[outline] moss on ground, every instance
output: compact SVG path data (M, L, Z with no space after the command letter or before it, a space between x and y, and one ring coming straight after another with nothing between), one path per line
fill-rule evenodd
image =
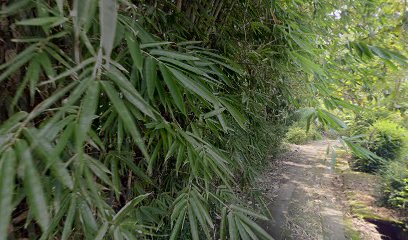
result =
M348 239L357 240L366 239L360 229L356 228L353 223L353 218L356 218L364 220L371 219L392 222L398 224L402 223L396 219L392 218L393 214L389 214L392 210L381 208L375 204L379 195L377 191L378 181L378 176L370 174L354 171L350 169L348 160L350 154L342 147L338 147L336 150L335 172L343 178L343 184L344 202L349 209L349 215L344 217L344 221Z
M345 229L347 234L348 239L353 240L362 240L360 232L356 230L353 226L352 218L350 217L345 217L344 221L345 225Z

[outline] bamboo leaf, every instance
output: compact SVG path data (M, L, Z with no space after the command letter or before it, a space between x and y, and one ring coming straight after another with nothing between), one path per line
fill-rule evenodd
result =
M86 200L82 200L79 204L78 209L79 207L79 211L80 219L82 223L85 235L86 236L90 237L92 236L93 238L98 230L98 226L91 209L85 201Z
M210 118L214 116L220 115L225 109L224 107L220 107L222 108L217 108L214 110L210 112L203 114L202 115L204 119Z
M120 158L120 160L126 164L134 174L147 183L152 184L153 184L153 180L145 174L146 173L133 162L131 161L134 159L128 159L128 158L116 155L114 156Z
M251 228L240 220L239 221L240 223L245 230L247 234L252 238L250 239L257 240L259 239L255 233L251 230Z
M76 124L72 122L73 123L69 124L61 134L56 145L52 154L58 156L61 154L61 153L66 147L69 142L74 130Z
M234 215L233 217L232 212L229 212L227 216L228 220L228 224L229 236L231 240L238 240L238 230L234 220Z
M52 145L45 139L38 135L38 133L32 129L25 129L23 132L24 134L30 142L32 149L33 147L40 156L45 160L46 168L51 168L51 171L56 178L64 185L70 189L73 189L73 182L72 178L69 173L69 172L62 161L58 156L50 154L54 152Z
M110 83L105 81L102 81L101 83L106 93L111 101L119 116L122 120L126 129L132 137L139 148L145 157L148 159L150 158L148 154L143 140L137 127L126 106L123 102L119 97L117 92L116 91Z
M174 59L188 61L195 61L200 60L199 58L189 55L176 52L167 51L165 50L154 49L149 52L152 55L167 57L171 59Z
M99 84L97 81L93 81L88 87L86 94L81 103L81 109L80 113L77 127L75 135L76 135L76 139L77 147L80 148L85 140L86 135L91 127L92 122L95 117L95 113L98 105L99 95Z
M195 204L197 207L199 211L199 214L204 217L205 221L206 219L206 224L207 224L212 228L214 228L214 226L212 222L211 218L207 209L206 210L203 204L204 201L205 203L205 199L196 191L192 191L192 195L194 196L192 199ZM200 200L201 198L201 202Z
M241 214L238 214L239 218L243 221L243 223L247 224L257 235L262 237L262 238L270 240L274 240L269 234L256 223L247 217Z
M104 50L106 56L109 60L112 51L116 33L117 17L117 5L116 0L99 0L100 14L101 39L101 44Z
M174 206L170 219L173 223L175 220L175 219L179 217L181 213L187 209L188 201L186 198L184 198L178 201L174 201ZM185 194L184 196L186 196Z
M75 216L77 208L76 202L76 197L74 196L72 196L69 209L68 208L68 212L64 222L64 226L61 237L61 240L67 240L72 232L72 226Z
M179 82L187 88L208 101L214 104L218 103L218 99L201 83L188 77L179 71L175 69L170 68L170 72L174 75Z
M155 110L149 105L135 88L126 77L126 76L122 74L119 70L112 66L107 74L108 77L113 81L114 81L117 86L121 88L122 92L127 100L138 109L155 120L156 120L156 118L154 114Z
M166 84L169 89L171 95L176 105L180 110L183 114L186 114L186 110L182 94L179 87L174 80L174 78L171 74L166 66L162 64L159 65L160 71Z
M206 219L205 220L207 214L203 207L201 202L196 197L192 196L190 198L189 204L190 203L192 209L195 216L198 220L202 229L204 232L208 240L209 239L211 238L210 233L208 228L208 224L212 224L211 219L208 223L208 219Z
M147 197L151 194L149 193L146 194L137 196L129 202L123 207L121 209L113 218L113 223L116 224L117 224L124 219L123 218L127 216L130 212L131 211L133 211L136 205L137 205Z
M243 226L243 225L240 220L236 215L234 219L235 221L235 223L237 227L240 237L243 240L250 240L250 238L248 234Z
M221 99L220 100L221 104L225 107L232 116L234 118L241 128L245 129L245 127L246 119L244 115L232 105L225 100Z
M45 240L50 238L50 237L58 226L59 225L61 220L66 213L66 212L68 208L69 200L68 198L64 198L61 205L56 213L51 219L51 221L49 227L48 226L47 231L43 232L43 233L39 239L40 240Z
M37 18L27 19L20 21L16 22L16 25L31 26L39 26L52 25L56 23L61 23L67 20L66 18L62 17L40 17L42 18Z
M159 141L156 145L154 150L153 151L153 152L148 163L147 172L149 175L150 176L152 175L153 171L153 167L155 164L159 156L159 153L161 149L162 143L162 141Z
M227 216L227 208L225 207L224 206L221 212L221 216L220 231L220 240L224 240L226 239L227 227L227 221L228 223Z
M149 48L161 47L160 46L173 44L173 42L153 42L149 43L145 43L140 45L141 50L142 49ZM151 39L149 40L154 40L152 39Z
M177 141L174 141L170 147L164 159L166 161L172 156L173 156L176 150L179 146Z
M37 54L36 57L36 62L37 60L46 74L48 78L51 78L55 76L56 75L50 59L46 53L47 52L42 52L44 53Z
M112 158L111 161L111 165L112 181L116 195L116 198L119 199L120 195L121 184L120 179L120 175L118 167L118 159L116 158Z
M234 205L230 205L231 209L233 209L246 214L262 220L268 220L268 218L262 215L256 213L247 209Z
M61 98L70 90L75 86L76 82L72 82L63 88L59 90L51 96L46 99L36 106L30 113L27 117L30 120L36 117L53 104Z
M312 74L325 75L325 73L323 69L320 66L313 62L311 60L304 56L295 52L289 52L289 54L303 69L303 70Z
M103 224L98 231L95 238L93 239L97 240L101 240L104 239L105 236L108 230L109 224L110 223L107 222L103 223Z
M32 51L26 52L24 51L17 56L19 57L17 57L11 61L13 64L0 74L0 82L1 82L18 70L25 64L32 59L33 55ZM6 65L4 65L0 66L0 68L7 65L7 62ZM24 55L21 54L24 52ZM21 57L19 56L22 55Z
M22 111L16 113L10 117L0 125L0 135L13 131L19 124L21 120L22 120L29 115L27 114L29 113Z
M220 82L211 77L205 72L199 68L195 66L190 65L179 61L177 60L164 57L160 57L159 60L165 62L167 66L168 64L169 63L184 71L189 72L194 74L199 75L205 78L213 81L218 83Z
M181 145L180 146L177 154L176 163L176 172L178 173L179 170L185 159L185 146Z
M126 34L126 38L130 54L137 69L141 72L142 72L143 68L143 55L142 55L139 43L135 39L128 31Z
M31 45L27 47L16 56L8 61L0 65L0 70L2 70L6 68L16 64L18 62L22 61L26 62L31 59L36 52L38 47L37 44L31 44Z
M16 149L20 160L24 166L24 188L27 195L29 205L34 217L37 221L43 232L47 231L50 221L50 215L49 215L47 203L41 179L33 162L33 159L30 150L30 148L25 141L19 141L16 145Z
M12 105L15 106L18 101L20 98L28 82L29 82L29 86L31 101L32 103L34 100L35 91L40 75L40 66L37 61L34 58L30 63L27 69L27 72L25 76L22 84L20 85L18 90L14 97Z
M77 72L82 69L86 69L85 67L94 62L95 60L94 56L83 61L74 67L68 69L55 77L43 82L40 84L38 85L44 85L55 82L56 81L72 75L76 76ZM84 80L83 78L81 82L85 81Z
M170 238L170 240L174 240L179 239L178 236L179 233L183 225L183 224L185 217L186 211L187 211L185 207L180 213L178 216L176 223L174 224Z
M101 180L106 184L114 189L113 183L111 181L108 175L106 174L111 174L111 173L105 166L105 165L98 160L96 160L89 156L84 154L83 156L87 161L87 165L88 167L92 172L94 174Z
M151 57L147 57L145 63L145 76L144 80L146 81L148 95L151 100L153 100L154 96L154 92L156 88L157 82L157 68L156 61Z
M10 222L11 216L13 209L12 200L13 200L15 180L16 168L16 156L14 150L10 148L6 152L2 153L0 161L0 222L0 239L7 239L9 222Z
M190 226L191 236L193 240L199 240L199 236L197 224L196 218L194 216L192 206L188 206L188 214Z

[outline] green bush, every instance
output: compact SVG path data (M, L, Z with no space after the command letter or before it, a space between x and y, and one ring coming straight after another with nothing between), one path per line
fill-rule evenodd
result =
M408 143L408 131L400 125L389 120L380 120L375 123L371 129L370 136L370 142L369 149L375 153L379 156L385 159L394 159L398 158L407 147Z
M293 127L290 127L286 135L285 139L287 142L300 145L300 144L304 144L309 141L314 140L318 140L322 139L322 135L315 129L317 128L311 127L307 132L305 127L291 126Z
M322 134L316 129L317 128L311 127L307 133L307 136L308 140L319 140L323 139L323 138Z
M364 145L372 152L384 160L374 159L360 158L356 158L353 165L357 169L361 171L368 172L376 172L381 169L386 162L397 159L407 152L408 144L408 131L402 127L398 124L389 120L377 120L369 129L365 141Z
M329 139L334 140L338 139L341 135L339 132L333 129L328 129L328 130L324 132L325 137Z
M285 138L287 142L295 144L303 144L307 142L307 135L305 129L298 127L294 127L289 129L286 135L286 138Z
M349 125L348 134L351 135L365 134L365 133L369 132L372 127L376 122L381 121L387 120L405 127L405 120L403 116L398 112L390 111L386 107L382 106L383 107L377 107L365 110L356 115L354 118L349 116L348 114L343 113L343 118L348 119L347 121Z
M382 191L385 203L393 207L398 208L405 210L408 210L408 166L407 159L403 160L395 161L387 165L386 169L381 173L383 181Z

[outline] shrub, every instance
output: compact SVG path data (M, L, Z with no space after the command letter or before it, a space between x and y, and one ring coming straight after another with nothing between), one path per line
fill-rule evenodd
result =
M297 144L304 144L309 141L314 140L318 140L322 139L322 136L319 131L317 131L315 127L310 127L309 131L306 131L305 127L292 126L287 132L285 140L290 143Z
M408 131L402 127L398 124L388 120L380 120L375 123L371 129L370 137L372 141L371 141L369 146L370 150L377 154L379 156L385 159L396 159L402 152L407 147L408 141Z
M289 129L286 135L286 138L285 138L287 142L295 144L303 144L307 142L307 135L305 129L298 127L294 127Z
M391 111L384 107L378 107L366 110L360 113L354 118L350 119L349 115L343 114L343 118L348 119L349 127L348 131L349 135L354 135L363 134L369 132L372 127L376 122L381 121L387 120L394 123L398 124L403 127L408 127L405 124L405 120L403 116L398 112Z
M407 159L404 160L396 161L389 163L386 168L382 173L383 184L382 189L383 197L386 204L396 208L399 208L404 210L408 210L408 168Z
M385 163L391 160L394 160L402 156L404 152L407 152L408 144L408 131L402 127L398 124L389 120L378 120L370 127L364 144L367 148L378 156L384 160L376 160L364 158L356 158L353 165L357 169L361 171L368 172L376 172L383 167Z
M322 134L316 129L317 128L311 127L308 132L306 132L308 140L319 140L323 139L323 138Z

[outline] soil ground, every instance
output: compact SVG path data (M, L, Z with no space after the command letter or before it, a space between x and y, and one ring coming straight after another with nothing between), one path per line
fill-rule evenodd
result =
M311 239L333 240L354 239L381 239L381 235L374 224L368 223L360 213L364 210L365 214L372 213L379 218L394 219L399 217L394 211L376 206L375 201L375 193L376 177L368 174L356 173L350 170L346 158L340 154L337 158L335 163L326 153L328 146L336 148L341 145L336 141L330 140L323 140L300 146L296 145L290 145L290 151L280 156L272 162L270 167L258 180L258 187L264 192L270 203L268 208L273 218L268 221L261 222L262 227L277 240L290 239L300 239L304 240Z

